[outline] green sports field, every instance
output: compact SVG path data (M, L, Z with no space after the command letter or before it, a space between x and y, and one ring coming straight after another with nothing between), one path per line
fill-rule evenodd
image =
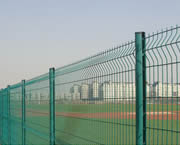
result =
M136 125L135 114L135 104L118 104L108 103L106 104L56 104L56 120L55 126L56 133L56 144L109 144L135 144L135 129ZM180 136L179 129L180 120L177 116L179 117L180 109L180 105L167 105L147 104L147 121L146 125L147 133L147 144L179 144L180 140ZM26 134L27 143L32 144L49 144L49 104L26 104L26 125L27 129Z

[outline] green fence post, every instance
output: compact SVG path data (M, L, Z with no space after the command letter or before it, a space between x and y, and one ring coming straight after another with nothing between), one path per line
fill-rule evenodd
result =
M1 131L0 138L0 144L2 144L2 134L3 122L2 124L3 120L3 116L2 118L3 112L3 105L2 96L3 90L1 88L0 93L0 102L1 100L0 104L1 108L0 110L1 114L0 119L1 124L0 125L0 133Z
M144 32L137 32L135 33L135 37L136 55L136 144L139 145L143 145L143 138L144 140L143 133L143 126L144 128L143 122L144 124L143 117L143 85L143 38Z
M8 85L7 88L7 99L8 103L7 104L8 108L7 113L8 111L8 144L11 145L11 119L10 110L11 112L10 107L10 85Z
M26 143L26 129L25 125L26 117L26 103L25 105L26 99L25 101L26 97L25 93L26 95L25 90L25 80L22 80L22 145L25 145Z
M2 91L2 100L1 98L2 102L1 104L2 106L2 131L1 144L3 145L4 143L3 144L4 136L4 130L3 126L4 122L3 124L4 120L4 88Z
M54 68L50 68L49 71L49 83L50 99L50 145L55 145L55 70Z
M143 48L142 46L143 56L143 144L146 145L146 119L147 121L146 114L146 107L147 101L146 103L147 95L147 86L146 71L146 52L145 54L146 50L146 43L145 34L143 31L142 36L142 42Z

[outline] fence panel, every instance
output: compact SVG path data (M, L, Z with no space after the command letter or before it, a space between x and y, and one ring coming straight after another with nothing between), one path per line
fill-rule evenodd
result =
M9 122L8 126L10 129L8 131L10 135L9 136L9 144L16 144L21 145L22 143L22 92L21 83L14 85L9 88L9 97L10 109L9 107L10 111L10 124Z
M3 112L2 110L2 127L1 125L2 130L1 143L4 144L8 144L9 142L9 141L8 139L9 135L8 131L10 126L8 126L9 118L8 111L9 113L8 108L8 94L7 87L5 90L4 88L1 92L2 108Z
M142 143L150 145L159 144L180 144L180 73L180 27L174 27L142 37L141 48L141 52L137 53L137 48L138 44L137 40L129 42L72 64L56 69L50 69L50 72L30 80L19 83L0 90L0 144L37 145L63 145L68 145L76 144L80 145L89 144L131 144ZM142 76L141 79L137 76L139 72ZM139 107L141 107L141 112L139 112Z
M2 144L2 132L3 130L2 131L3 121L3 98L2 100L3 92L1 88L0 93L0 144Z
M50 129L49 121L50 123L49 114L49 75L47 74L41 76L25 82L25 91L26 97L25 104L26 102L25 113L26 114L25 121L25 130L26 128L25 139L26 143L25 144L29 145L33 144L44 145L49 145L49 127Z
M147 144L180 144L180 132L179 128L180 120L180 79L179 80L180 72L180 27L177 27L160 31L161 32L154 33L146 37L146 52L145 50L146 57L147 67L146 65L147 73L147 82L150 88L147 92L148 97L147 98L147 105L146 103L147 113L146 111L147 117L146 129L147 137L146 135L147 140Z
M81 61L56 70L56 78L55 76L56 88L56 144L127 144L134 144L135 142L135 94L135 59L134 55L135 47L134 42L130 42L123 45L101 53Z

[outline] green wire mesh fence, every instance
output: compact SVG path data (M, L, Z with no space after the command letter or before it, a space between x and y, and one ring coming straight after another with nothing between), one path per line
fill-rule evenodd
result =
M145 51L147 63L146 67L147 73L147 81L150 86L152 91L148 92L150 97L147 97L146 110L147 118L146 127L147 137L146 135L147 140L147 144L180 144L180 139L179 141L180 133L179 127L180 121L180 114L179 116L180 110L180 82L179 78L180 72L180 29L179 27L168 29L146 36L146 53Z
M80 145L91 144L168 144L180 144L180 131L179 127L180 121L180 82L179 78L180 72L180 27L176 26L169 29L165 30L145 36L145 33L136 33L136 40L132 41L77 62L57 69L50 69L49 73L40 76L8 87L4 89L0 90L0 144L37 145L59 145L72 145L76 144Z
M57 69L55 78L56 86L56 101L58 105L56 105L56 143L73 144L117 144L124 143L131 144L135 142L135 121L133 118L133 112L135 112L135 64L134 66L135 59L133 55L135 49L134 42L130 42L123 45L101 53L79 62L63 68ZM129 133L132 135L128 137Z

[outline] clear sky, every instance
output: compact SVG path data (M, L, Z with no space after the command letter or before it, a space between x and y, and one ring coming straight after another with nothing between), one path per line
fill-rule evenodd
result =
M180 24L180 0L55 0L1 0L0 3L0 88L19 82L23 79L29 79L38 75L48 72L49 67L55 67L57 68L94 54L98 52L112 47L113 46L122 44L124 42L134 39L134 31L144 31L148 33L178 24Z

